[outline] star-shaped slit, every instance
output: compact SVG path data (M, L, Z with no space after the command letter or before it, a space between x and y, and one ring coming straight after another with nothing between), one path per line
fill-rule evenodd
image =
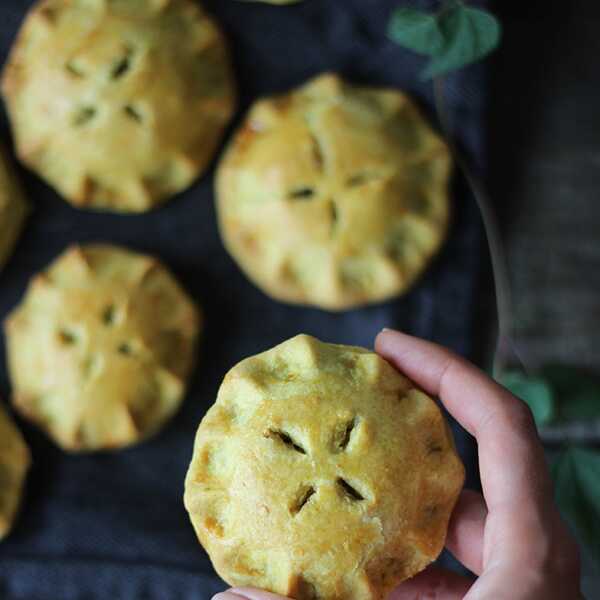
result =
M330 437L332 441L328 448L330 454L336 454L347 451L354 432L359 421L357 416L336 425ZM288 506L289 514L295 518L317 495L318 489L316 485L309 483L303 483ZM264 437L271 439L292 451L307 457L309 452L286 431L279 428L272 427L265 430ZM359 486L340 475L335 478L335 486L340 496L345 500L351 503L359 503L366 500L365 494L359 490Z

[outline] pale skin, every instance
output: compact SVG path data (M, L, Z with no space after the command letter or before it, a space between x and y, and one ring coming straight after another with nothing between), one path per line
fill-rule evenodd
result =
M482 493L465 489L461 494L450 521L445 547L476 576L469 579L432 566L392 591L390 600L574 600L580 597L580 570L578 546L562 520L554 503L551 480L532 416L526 405L470 363L442 347L393 330L384 330L376 337L375 348L378 353L430 395L438 397L448 411L477 441ZM264 591L247 588L234 588L215 596L214 600L282 600L279 596Z

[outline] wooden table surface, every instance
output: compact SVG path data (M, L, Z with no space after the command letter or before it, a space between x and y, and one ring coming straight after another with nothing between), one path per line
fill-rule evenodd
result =
M593 0L565 1L550 0L543 2L497 3L496 12L501 16L505 29L504 44L491 63L490 147L490 189L503 226L513 290L517 344L527 363L533 366L555 363L584 367L600 374L600 2ZM600 576L588 557L584 562L583 586L588 598L600 598ZM591 430L599 443L600 423L587 425L587 438ZM554 430L551 435L572 435L573 431Z
M497 8L505 27L503 46L492 62L490 125L491 145L491 191L503 223L513 287L517 342L526 360L533 366L555 362L586 367L600 372L600 4L595 0L572 2L551 0L545 2L499 3Z

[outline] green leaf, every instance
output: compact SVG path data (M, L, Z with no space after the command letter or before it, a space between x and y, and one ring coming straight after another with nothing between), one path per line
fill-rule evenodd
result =
M576 368L565 366L552 365L542 368L540 374L552 387L559 404L559 410L561 418L567 420L583 420L600 419L600 380Z
M461 3L456 3L440 14L438 18L438 24L444 38L444 48L435 55L423 73L423 78L427 79L438 76L480 60L494 50L500 43L502 32L500 23L493 15L484 10L468 7Z
M435 55L443 49L445 40L439 26L437 17L433 14L409 8L399 8L393 14L388 27L388 34L391 39L403 46L418 53L429 55Z
M527 403L532 410L535 420L538 425L544 425L552 422L555 417L556 412L554 395L552 389L544 379L525 375L517 371L509 371L503 374L500 382L515 395Z
M559 456L553 467L552 471L555 484L555 494L557 503L562 513L581 539L588 547L595 558L600 559L600 453L579 448L570 448Z

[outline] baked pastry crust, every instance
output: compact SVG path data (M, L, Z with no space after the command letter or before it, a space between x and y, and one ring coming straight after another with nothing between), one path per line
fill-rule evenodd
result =
M119 448L133 444L156 432L177 410L184 396L187 378L193 366L195 343L200 325L200 315L193 303L166 268L154 258L109 245L72 246L42 273L33 278L23 301L5 321L9 369L13 387L13 404L18 411L44 429L57 444L68 451L88 451Z
M211 161L234 110L235 94L232 70L224 37L213 20L205 13L196 0L40 0L27 16L5 68L2 84L19 157L77 207L125 212L144 212L190 185Z
M15 173L6 156L4 150L0 148L0 271L7 261L14 247L21 232L26 218L29 212L29 205L25 198L20 184Z
M301 600L384 598L395 585L425 568L443 549L449 517L464 481L464 468L456 453L451 433L438 406L379 356L362 348L323 343L309 336L299 335L268 351L242 361L226 375L215 403L200 423L186 480L185 504L197 534L221 577L232 585L251 585Z
M395 90L355 87L328 73L283 96L262 100L254 104L219 165L216 189L221 234L226 247L248 277L273 298L292 303L313 305L332 310L342 310L387 299L405 292L422 273L445 238L449 215L448 183L450 170L450 151L405 94Z
M20 432L4 409L0 405L0 540L4 539L8 534L14 522L21 501L26 475L31 463L30 452Z

